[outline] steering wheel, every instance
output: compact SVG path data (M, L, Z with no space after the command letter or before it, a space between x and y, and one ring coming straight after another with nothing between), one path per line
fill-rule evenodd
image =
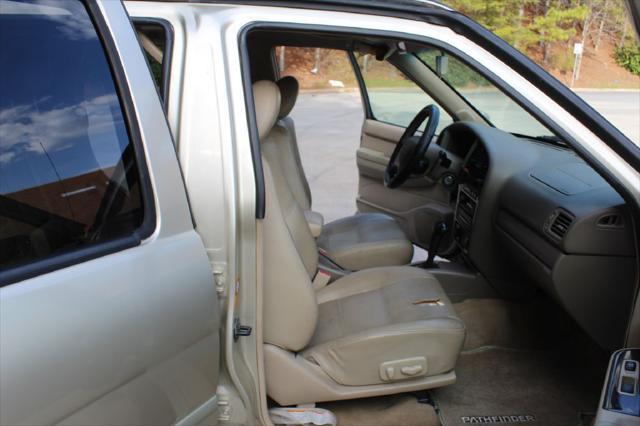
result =
M435 104L430 104L421 110L413 119L403 134L396 146L385 170L384 181L385 186L389 188L395 188L403 184L417 167L423 158L434 135L439 122L440 112L439 108ZM427 120L424 132L419 139L413 138L416 132L425 120Z

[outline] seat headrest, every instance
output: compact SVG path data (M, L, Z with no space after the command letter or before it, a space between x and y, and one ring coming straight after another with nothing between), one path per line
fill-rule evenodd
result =
M272 129L278 118L278 114L280 110L281 96L279 88L273 81L262 80L253 83L253 93L257 125L260 139L262 140Z
M279 113L277 118L283 118L287 116L293 108L296 102L299 90L299 83L293 76L287 76L280 79L276 82L280 90L281 96L281 104Z

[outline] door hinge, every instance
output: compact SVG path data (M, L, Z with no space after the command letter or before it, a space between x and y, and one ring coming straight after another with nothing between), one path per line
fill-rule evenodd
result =
M252 332L252 327L244 325L241 325L240 322L239 318L235 318L234 323L234 340L237 340L239 337L244 336L250 336Z

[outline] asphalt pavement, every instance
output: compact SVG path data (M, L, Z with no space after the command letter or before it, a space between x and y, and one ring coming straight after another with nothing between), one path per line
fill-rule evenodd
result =
M356 164L356 151L358 147L363 116L359 92L307 92L300 95L292 114L296 124L297 135L303 166L311 187L314 210L322 212L327 222L356 212L355 200L357 193L358 174ZM640 91L576 91L582 98L636 143L640 145ZM469 95L497 126L509 131L530 134L539 134L541 129L531 123L514 109L498 102L496 94L477 93ZM413 116L424 103L424 97L400 91L382 91L375 96L377 101L387 109L388 119L400 119ZM443 126L448 121L443 117Z

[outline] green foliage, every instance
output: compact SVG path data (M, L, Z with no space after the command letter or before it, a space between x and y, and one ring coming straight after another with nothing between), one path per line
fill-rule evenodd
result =
M629 21L629 16L622 0L442 0L447 4L474 19L508 42L545 66L563 72L570 72L573 66L574 58L571 48L574 42L583 42L586 56L597 50L603 40L608 41L609 45L622 46L631 43L636 46ZM615 54L615 59L620 65L637 74L637 47L619 48Z
M573 5L568 7L562 8L559 6L554 6L548 9L545 15L535 17L533 21L529 27L531 31L537 34L536 41L550 43L567 41L576 34L575 23L583 21L587 15L589 9L585 6L579 6Z
M519 44L523 40L531 40L533 37L530 30L524 24L525 15L524 13L525 9L536 2L536 0L446 0L446 2L454 8L471 17L513 45Z
M559 49L552 52L550 56L549 62L554 66L560 71L564 72L568 72L572 71L574 64L575 60L572 47L568 47L565 49Z
M584 20L589 10L586 5L580 4L580 0L550 0L546 2L542 0L447 0L448 4L471 17L513 45L522 49L526 49L538 43L566 41L576 33L575 24L580 21Z
M628 46L622 46L617 48L614 53L614 57L617 63L622 67L634 74L640 76L640 44L635 44Z

